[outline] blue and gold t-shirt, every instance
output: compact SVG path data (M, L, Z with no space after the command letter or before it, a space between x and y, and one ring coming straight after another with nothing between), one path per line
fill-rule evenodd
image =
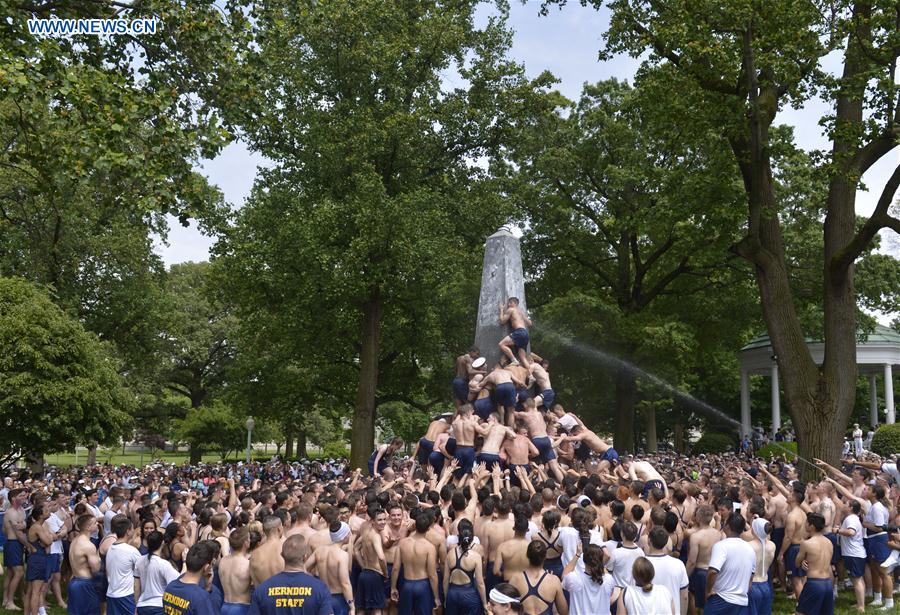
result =
M327 586L317 578L302 572L282 572L270 578L254 590L251 601L250 615L332 615L331 596Z
M209 592L194 583L183 583L180 577L167 585L163 594L163 612L167 615L217 615L218 611L214 606Z

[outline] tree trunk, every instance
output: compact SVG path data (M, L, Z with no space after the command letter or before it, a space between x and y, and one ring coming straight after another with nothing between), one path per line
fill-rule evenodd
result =
M646 445L645 449L647 453L656 453L658 449L657 432L656 417L655 407L649 406L645 411Z
M680 414L676 416L674 427L674 447L676 452L683 455L686 451L684 433L684 422Z
M201 462L203 451L200 447L194 444L191 444L189 450L189 463L193 465Z
M304 428L298 432L297 437L297 458L307 458L307 434Z
M635 375L628 369L623 367L618 369L615 376L615 391L616 417L614 437L614 447L620 452L634 452L634 407L637 396L637 389Z
M90 466L96 465L97 447L96 443L88 447L88 454L87 465Z
M361 323L361 349L359 359L359 380L352 425L350 464L351 469L367 469L367 459L374 447L376 410L375 405L378 377L378 369L381 304L380 292L378 288L373 288L367 301L363 307Z
M294 454L294 438L293 429L289 426L285 426L285 459L289 459L293 458Z

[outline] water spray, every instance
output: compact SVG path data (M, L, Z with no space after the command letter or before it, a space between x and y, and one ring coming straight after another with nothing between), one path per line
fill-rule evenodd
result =
M686 392L679 389L670 383L630 362L603 350L585 344L534 322L533 328L543 335L555 338L564 346L568 347L583 355L616 369L625 369L642 379L669 392L678 400L710 417L714 418L731 426L741 435L741 423L718 409ZM771 445L821 471L818 466L774 441Z

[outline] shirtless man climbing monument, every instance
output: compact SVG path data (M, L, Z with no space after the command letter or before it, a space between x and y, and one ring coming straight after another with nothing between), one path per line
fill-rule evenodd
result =
M477 374L485 374L486 370L482 367L478 368L473 367L473 361L479 357L480 353L478 347L472 346L466 354L461 355L456 359L455 364L454 378L452 383L454 407L458 409L460 405L468 402L468 385L470 380Z
M501 325L509 325L511 333L500 341L499 346L501 351L507 358L510 363L516 361L516 354L520 364L527 369L531 366L527 355L530 339L528 329L533 323L523 310L519 309L519 298L510 296L505 306L501 303L499 320Z

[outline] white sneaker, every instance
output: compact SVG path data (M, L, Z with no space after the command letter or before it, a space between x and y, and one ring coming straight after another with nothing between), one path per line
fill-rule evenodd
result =
M891 604L889 605L885 605L878 609L878 611L892 611L894 610L894 606L895 605Z
M883 605L883 600L882 602L881 598L870 603L868 606L879 607Z

